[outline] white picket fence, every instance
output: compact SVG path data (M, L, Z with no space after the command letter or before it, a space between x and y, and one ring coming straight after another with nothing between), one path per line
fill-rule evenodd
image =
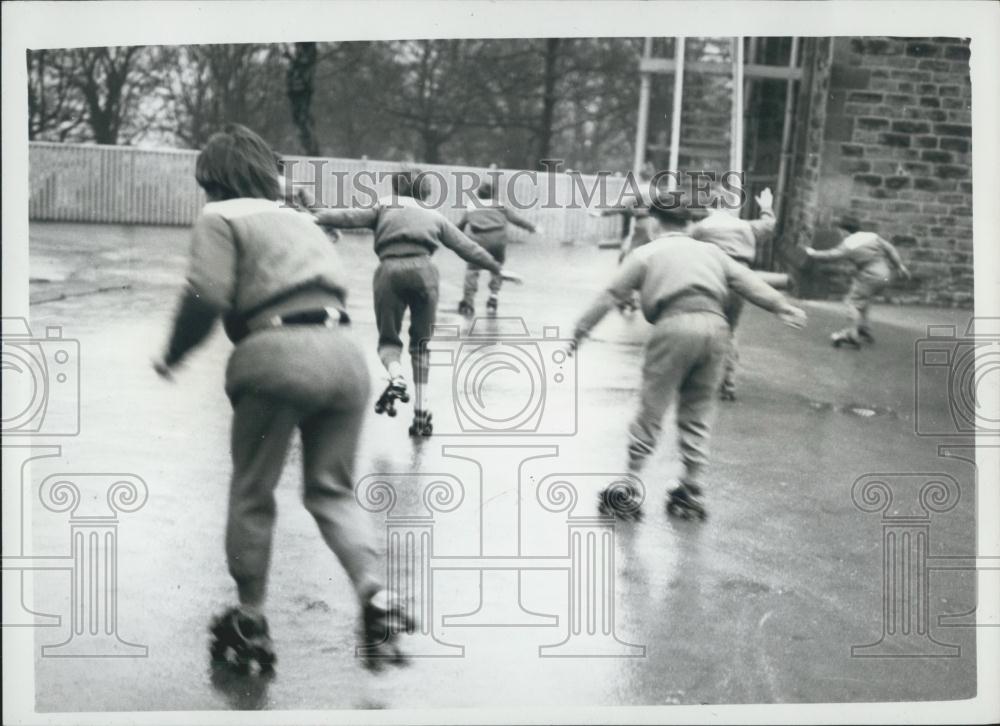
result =
M194 179L196 150L154 150L129 147L31 142L29 146L30 220L150 225L191 225L206 199ZM587 214L585 189L588 193L599 179L591 175L533 173L519 170L491 170L483 168L420 165L430 179L431 193L429 201L454 221L460 217L464 204L457 188L471 189L476 178L489 178L499 187L501 199L515 207L527 219L544 227L546 239L557 241L590 241L616 238L622 224L618 216L596 219ZM321 197L327 205L338 206L369 201L368 188L381 197L390 192L387 173L404 167L399 162L328 158L287 157L293 164L291 178L315 192L316 161L322 176ZM614 203L625 181L618 176L604 179L608 203ZM599 197L595 197L591 206L597 206Z

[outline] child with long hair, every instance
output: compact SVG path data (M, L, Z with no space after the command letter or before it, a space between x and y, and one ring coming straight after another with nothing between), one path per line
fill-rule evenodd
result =
M302 443L304 504L316 521L324 540L345 568L361 604L366 642L375 644L367 665L377 665L380 657L400 659L395 643L398 630L407 624L399 598L384 589L371 530L353 494L354 463L370 384L363 354L349 333L344 268L332 244L310 217L282 205L274 154L260 137L243 126L231 125L211 137L197 159L195 177L209 199L194 226L187 282L164 356L153 367L166 379L190 351L204 340L220 316L235 347L227 365L225 388L233 409L231 448L233 462L225 543L229 570L237 586L239 604L218 616L211 625L213 658L242 667L271 671L275 658L264 608L276 508L274 495L294 431L298 428Z

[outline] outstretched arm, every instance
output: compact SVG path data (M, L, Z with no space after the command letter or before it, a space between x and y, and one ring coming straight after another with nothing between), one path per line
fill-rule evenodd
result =
M311 209L318 224L338 228L374 228L378 218L378 206L368 208L328 209Z
M812 259L827 261L832 261L842 259L846 257L849 249L842 243L835 247L825 250L816 250L811 247L805 249L806 254Z
M507 221L532 233L536 231L536 226L525 218L513 210L504 206L502 209Z
M790 304L782 294L763 281L757 274L723 255L727 280L730 287L739 294L754 304L777 315L785 324L799 328L805 325L805 312Z
M156 365L157 372L164 376L190 352L207 338L219 316L230 308L235 290L236 249L231 230L225 219L216 215L204 215L195 223L191 249L191 257L187 279L187 287L180 300L167 346L162 359Z
M758 220L753 220L749 222L754 234L755 240L759 242L774 232L776 224L776 220L773 208L773 195L770 188L766 188L755 198L760 208L760 216Z
M502 267L484 248L470 239L452 223L442 216L440 222L439 231L442 244L456 253L465 261L500 275Z
M877 237L878 241L893 267L906 279L910 279L910 272L902 260L896 248L888 241L881 237Z
M645 277L646 267L644 261L635 256L630 256L620 267L606 290L597 297L583 314L575 326L574 335L574 341L578 344L581 340L589 335L591 330L619 303L626 302L631 298L632 292L641 286Z

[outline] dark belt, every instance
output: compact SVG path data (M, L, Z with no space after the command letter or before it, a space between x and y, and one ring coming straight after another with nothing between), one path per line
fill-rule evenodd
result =
M664 318L687 313L711 313L726 317L723 304L714 297L701 290L686 290L658 302L651 322L655 323Z
M329 328L350 325L350 318L346 311L335 307L326 307L273 315L252 320L248 326L251 332L269 329L293 326L321 326Z
M402 259L424 257L429 257L430 253L426 251L423 252L414 251L410 252L403 252L396 254L391 252L380 255L379 259L381 261L389 259Z

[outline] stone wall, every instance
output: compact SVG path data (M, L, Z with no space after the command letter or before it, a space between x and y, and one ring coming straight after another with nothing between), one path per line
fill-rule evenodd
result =
M897 282L884 296L891 301L971 306L973 289L972 242L972 189L970 48L967 40L952 38L909 38L865 37L833 39L831 65L812 74L803 93L818 104L816 96L828 90L822 112L811 109L810 126L822 125L822 138L811 137L805 141L804 167L794 181L811 191L819 205L810 214L792 205L799 217L785 220L799 242L814 238L817 248L835 242L828 225L848 214L895 244L914 275L912 282ZM848 269L827 265L809 265L802 271L802 292L819 297L841 294L848 281Z

